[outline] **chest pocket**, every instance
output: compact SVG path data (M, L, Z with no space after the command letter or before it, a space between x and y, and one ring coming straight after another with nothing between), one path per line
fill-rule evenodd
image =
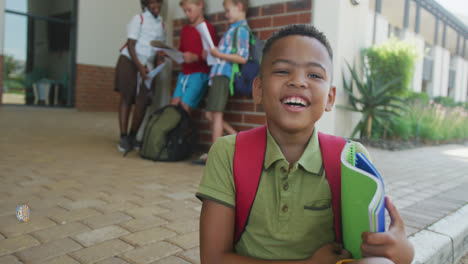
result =
M324 216L331 213L332 209L332 203L331 199L322 199L314 201L305 204L304 207L304 215L317 216L323 215Z

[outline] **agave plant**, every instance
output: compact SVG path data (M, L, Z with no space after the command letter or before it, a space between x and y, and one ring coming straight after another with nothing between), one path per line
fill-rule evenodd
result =
M357 132L360 132L361 139L365 135L366 138L370 138L372 131L372 126L374 122L383 127L388 129L388 124L393 123L393 117L400 115L401 110L405 111L405 108L402 103L404 103L404 99L391 95L391 92L398 87L391 86L402 78L397 78L386 83L382 83L380 80L371 78L369 71L363 62L362 64L364 65L362 70L364 79L359 78L358 73L354 66L352 68L347 62L347 66L351 74L351 79L348 83L343 75L343 84L344 90L349 94L349 106L340 106L340 107L351 111L363 113L360 121L354 129L351 137L355 136ZM354 83L357 88L356 92L354 88Z

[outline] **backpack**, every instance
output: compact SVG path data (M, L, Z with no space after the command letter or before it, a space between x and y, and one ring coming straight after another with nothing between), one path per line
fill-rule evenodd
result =
M233 162L233 172L236 191L236 208L235 231L234 243L238 242L248 222L248 218L257 192L263 167L266 148L267 135L266 126L262 126L251 130L241 132L236 136L235 150ZM340 155L342 150L346 143L344 138L324 134L319 132L318 135L326 176L330 186L332 195L332 204L334 216L334 224L336 237L336 241L342 243L341 218L341 170Z
M233 54L237 53L237 46L238 32L240 27L243 27L247 29L249 33L249 53L247 61L244 65L240 65L237 63L233 63L232 73L230 81L230 91L231 97L234 93L244 95L252 95L252 87L253 81L258 74L260 69L260 63L262 55L263 45L264 47L264 41L257 38L252 32L248 26L242 25L236 28L233 35L232 42L232 52Z
M140 150L140 156L143 158L155 161L177 161L185 159L191 155L193 150L196 145L197 137L195 127L192 120L186 111L179 105L178 106L168 105L153 112L150 116L144 132L143 141Z

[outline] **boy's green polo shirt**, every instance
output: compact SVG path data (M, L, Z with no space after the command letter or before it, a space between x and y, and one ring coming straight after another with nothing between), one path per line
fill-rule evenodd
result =
M257 194L253 204L248 222L239 242L235 245L235 249L238 254L266 260L300 260L308 258L321 246L334 241L334 221L331 203L331 191L325 176L320 148L316 129L301 157L288 172L289 165L274 139L268 131L267 136L267 145L263 170ZM197 193L197 198L213 200L231 208L235 208L235 186L233 176L233 161L236 136L232 135L220 138L211 148L203 177ZM369 157L367 150L360 144L356 142L356 152L362 152Z

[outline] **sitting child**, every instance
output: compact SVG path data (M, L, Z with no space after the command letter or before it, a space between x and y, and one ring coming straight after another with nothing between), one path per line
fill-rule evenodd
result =
M266 149L258 189L245 226L239 239L235 242L236 210L236 187L233 175L233 159L236 146L236 135L220 137L212 147L209 153L205 171L196 196L203 201L200 220L200 246L201 264L226 263L341 263L346 262L363 263L387 263L410 264L415 251L406 237L403 221L389 198L386 203L392 222L388 231L381 233L364 232L361 248L364 258L359 260L351 260L351 255L337 241L334 226L330 185L325 175L318 137L315 125L324 112L331 111L335 101L336 87L332 85L333 75L332 50L325 35L310 25L291 25L282 29L270 38L264 47L260 75L254 80L253 93L255 103L263 105L267 120L266 133ZM356 152L360 152L369 157L368 153L361 144L356 143Z

